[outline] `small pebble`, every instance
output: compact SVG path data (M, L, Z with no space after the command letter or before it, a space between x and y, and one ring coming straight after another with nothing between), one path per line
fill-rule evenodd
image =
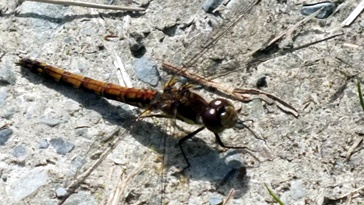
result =
M362 27L364 27L364 21L362 21L358 24Z
M79 129L75 129L75 133L76 137L79 137L88 138L88 128L77 128Z
M212 13L212 11L216 9L223 1L224 0L209 0L205 1L202 5L202 9L207 13Z
M329 17L333 12L336 8L336 4L328 1L324 1L326 2L322 2L314 4L309 4L303 5L301 10L301 14L308 16L317 11L323 7L325 8L316 16L316 18L323 19Z
M209 199L209 201L210 205L222 205L223 203L223 199L219 196L211 196Z
M6 192L8 197L10 197L15 201L21 202L23 199L33 194L36 194L38 189L43 186L50 182L47 180L49 179L48 174L49 170L43 167L37 167L30 170L30 171L23 167L24 171L24 172L20 173L20 176L12 179L12 180L9 179L7 185L6 183L6 187L7 191Z
M211 181L215 181L220 183L223 180L225 176L229 174L233 167L230 165L234 164L234 166L240 167L240 164L233 162L230 164L227 162L223 154L213 153L214 152L189 159L188 159L190 163L191 167L190 171L191 175L192 175L197 178L202 178L202 177L211 179Z
M138 58L133 61L133 66L138 78L139 79L144 82L149 84L153 86L155 86L158 84L159 80L159 74L157 70L157 65L153 62L148 59L149 58L142 57L140 58Z
M7 175L5 175L5 174L1 176L1 179L4 181L2 182L6 182L8 178Z
M49 143L48 143L47 139L41 139L39 142L39 149L45 149L49 147Z
M39 121L41 121L41 123L45 124L51 127L53 127L61 123L62 122L58 119L50 118L43 118Z
M27 153L26 148L24 145L21 144L17 146L13 149L13 153L12 154L13 156L18 158L26 156Z
M64 42L68 44L72 42L74 39L72 37L68 36L64 39Z
M4 113L3 117L6 119L11 119L12 117L15 113L16 109L15 108L11 108L9 109Z
M143 44L144 35L136 32L131 32L133 33L130 33L129 46L130 50L134 57L141 57L145 54L146 50L144 43Z
M16 81L15 75L13 71L14 70L14 66L13 61L11 61L7 59L5 59L0 66L0 84L6 84L4 85L11 84L11 85L15 84L15 79Z
M297 201L305 197L306 195L306 191L301 181L292 181L291 184L291 189L290 187L292 194L291 193L292 200L293 198L296 202Z
M137 52L145 46L140 42L137 41L133 39L131 41L130 39L129 46L129 47L132 53L136 53Z
M65 189L60 187L61 188L57 188L55 192L57 197L57 198L61 198L65 196L66 196L67 192Z
M69 142L65 142L63 139L59 138L54 138L50 140L50 144L55 148L58 154L63 154L63 155L71 151L74 147L74 145L73 144Z
M71 162L71 164L74 169L78 169L82 167L87 161L84 157L78 157L74 158Z
M258 79L256 84L257 88L266 87L268 87L266 79L266 76L265 76L263 77L262 77Z
M226 165L231 168L237 168L237 169L242 167L246 167L245 166L242 162L242 159L239 153L237 153L226 157L225 160Z
M3 92L0 92L0 108L1 108L5 105L7 96L7 93Z
M5 144L11 136L13 132L12 129L2 129L4 130L0 130L0 145L5 145Z

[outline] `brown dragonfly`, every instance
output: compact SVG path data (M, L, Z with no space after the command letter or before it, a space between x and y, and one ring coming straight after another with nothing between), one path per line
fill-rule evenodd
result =
M162 93L155 90L145 89L129 88L109 83L103 82L86 77L74 74L31 59L23 58L17 64L47 79L50 79L63 84L110 99L141 108L146 109L146 112L160 110L164 113L163 117L170 118L175 118L190 124L204 125L195 131L179 140L179 146L187 165L183 170L188 168L190 164L182 147L182 143L206 128L214 133L217 141L223 148L247 149L247 147L242 147L226 146L220 139L219 134L226 129L236 127L241 129L243 122L238 119L238 114L232 103L225 99L221 98L215 99L208 103L205 99L196 93L190 91L192 85L188 84L183 85L178 88L174 87L178 79L173 78L166 84Z
M141 108L147 110L143 113L148 114L153 111L162 111L161 117L176 119L192 124L202 125L200 128L177 141L186 164L181 170L184 170L190 166L189 160L185 150L182 146L184 142L194 136L205 128L214 133L216 140L220 146L227 148L232 148L245 149L245 146L226 146L220 138L219 134L226 129L235 128L242 128L243 124L238 118L238 114L232 103L225 99L218 98L209 102L196 93L190 91L191 85L187 84L176 88L176 78L172 78L164 87L163 92L150 89L146 89L128 88L113 84L99 81L62 70L38 61L26 58L22 58L18 64L34 73L38 74L44 77L73 87L84 91L93 93L104 97L110 99ZM197 59L213 46L214 42L218 41L220 37L226 34L232 26L233 26L243 18L245 14L249 12L253 6L261 1L257 1L242 13L245 13L239 16L235 19L214 38L203 49L196 57L182 68L177 68L167 64L163 64L164 67L174 69L178 72L179 75L184 75L188 77L197 75L192 74L188 68L197 62L194 59ZM234 90L238 92L232 94L244 101L251 100L243 97L239 94L253 94L264 95L283 104L286 104L275 96L255 89L249 90ZM69 191L72 192L79 187L81 180L78 183L71 185ZM203 77L192 78L192 80L203 83ZM206 80L207 86L214 87L212 81ZM117 143L112 143L114 147ZM99 165L96 164L94 168Z

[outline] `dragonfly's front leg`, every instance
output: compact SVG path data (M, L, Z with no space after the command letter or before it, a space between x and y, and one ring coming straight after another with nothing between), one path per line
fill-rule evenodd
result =
M182 143L188 139L192 137L204 129L206 128L204 126L200 128L191 133L184 137L180 140L179 141L178 146L179 144L180 149L185 160L186 161L187 165L182 171L183 172L188 168L190 167L190 164L182 147Z

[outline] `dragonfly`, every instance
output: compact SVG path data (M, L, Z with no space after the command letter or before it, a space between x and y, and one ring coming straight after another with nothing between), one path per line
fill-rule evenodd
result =
M235 127L240 129L244 127L244 122L238 119L238 113L231 102L222 98L217 98L208 103L202 96L189 90L193 84L185 84L175 88L177 78L172 78L165 86L162 93L158 91L150 89L141 89L125 87L110 83L103 82L79 75L62 70L38 61L27 58L21 58L17 64L28 70L45 78L91 93L104 97L108 99L114 100L140 108L145 109L145 113L160 110L165 114L161 117L176 119L192 124L202 125L201 127L179 140L178 145L187 165L182 170L182 172L191 166L182 145L187 140L194 136L206 128L215 134L216 141L221 147L231 149L247 149L251 151L248 147L242 146L226 146L218 135L226 129Z
M187 165L183 170L187 169L190 165L182 146L183 142L194 136L201 131L206 128L214 133L217 143L225 148L244 149L249 149L246 147L240 147L228 146L223 143L218 134L227 129L235 127L239 128L243 128L243 122L238 119L238 113L233 104L227 100L222 98L218 98L208 102L201 96L191 91L192 84L185 84L177 88L175 85L178 78L173 78L164 86L163 93L150 89L144 89L130 88L110 83L103 82L62 70L38 61L26 58L21 58L17 64L47 79L50 79L63 84L113 100L141 108L146 110L145 112L160 110L164 113L163 117L168 118L175 118L190 124L204 125L198 129L179 140L179 146Z
M32 59L26 58L21 58L18 64L34 73L38 74L42 76L87 92L94 93L103 97L141 108L146 110L145 113L156 111L162 111L163 117L176 119L191 124L201 125L201 127L178 141L178 146L187 165L181 170L186 170L190 165L185 149L182 145L189 139L206 128L213 133L218 144L227 148L248 148L243 146L239 147L227 146L220 138L219 134L225 130L236 127L240 129L243 125L243 121L239 120L237 112L232 103L227 100L222 98L218 98L209 102L199 95L191 91L191 85L186 84L176 88L176 78L172 78L164 87L162 92L150 89L146 89L128 88L109 83L99 81L71 73ZM220 38L218 37L212 41L216 41ZM209 46L203 49L208 50ZM238 22L239 18L233 22ZM198 53L203 55L203 52ZM195 62L190 63L195 65Z

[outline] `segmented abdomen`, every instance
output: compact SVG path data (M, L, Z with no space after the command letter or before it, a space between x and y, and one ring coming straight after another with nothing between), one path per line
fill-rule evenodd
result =
M99 81L89 78L71 73L45 64L37 61L25 58L23 58L19 61L19 65L30 70L32 72L40 75L44 77L64 84L73 86L75 88L80 89L84 91L94 93L109 99L115 100L131 105L142 108L149 108L156 97L159 96L159 92L154 90L146 89L142 89L130 88L124 87L109 83Z

